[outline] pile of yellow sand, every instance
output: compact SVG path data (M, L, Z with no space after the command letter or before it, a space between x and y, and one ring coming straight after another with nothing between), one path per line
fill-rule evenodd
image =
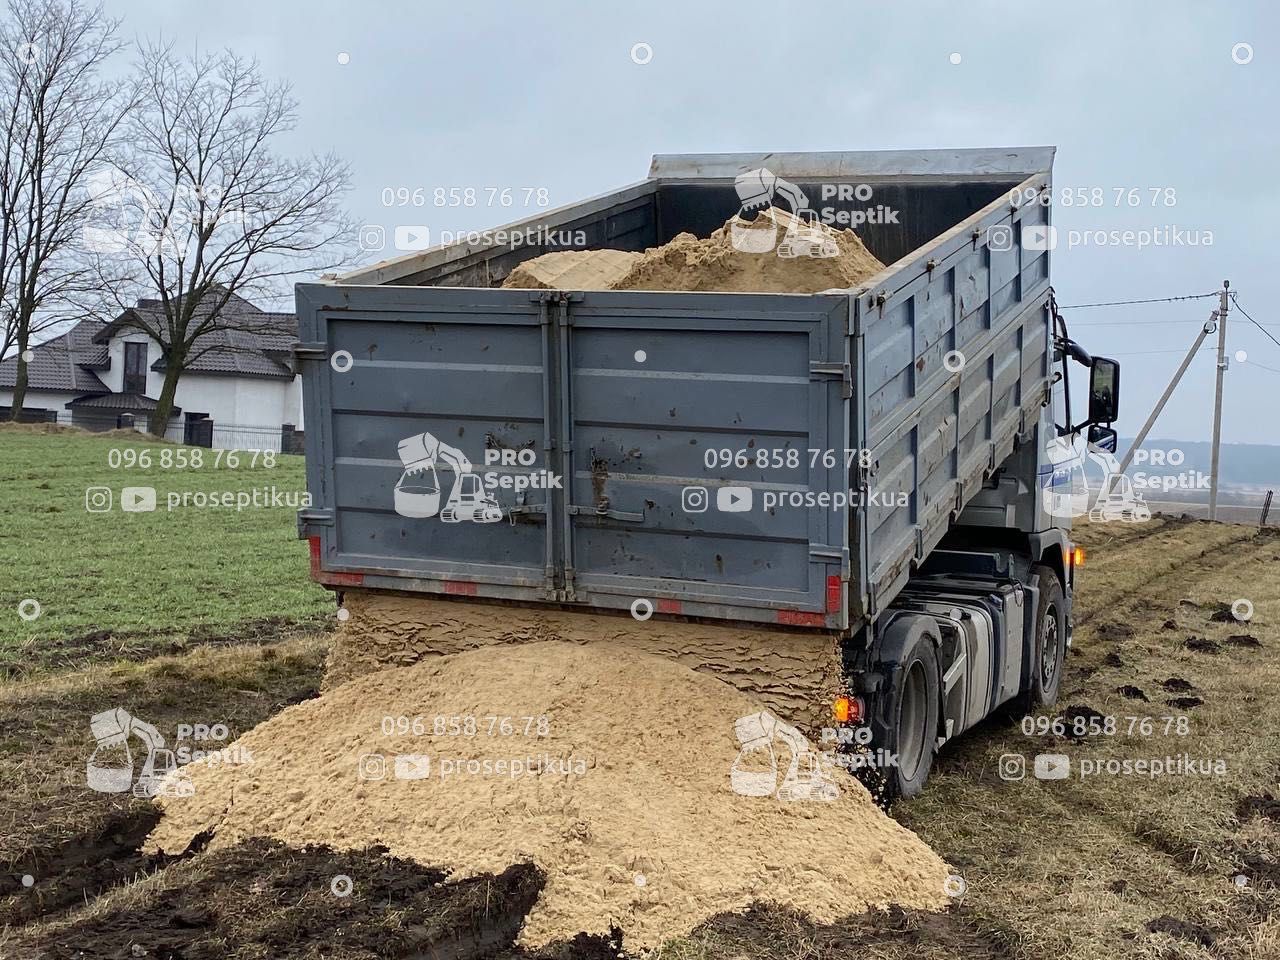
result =
M642 255L638 253L614 250L572 250L542 255L515 267L503 283L503 287L516 288L580 290L608 290L625 277Z
M288 709L239 740L253 761L239 766L201 761L188 765L196 795L162 800L165 815L149 842L149 849L181 850L199 831L213 826L215 846L262 834L291 843L322 842L344 849L384 843L395 854L471 876L531 860L547 872L547 883L521 935L531 945L620 925L629 949L652 947L721 912L739 910L757 900L790 906L824 923L878 905L941 908L947 867L918 837L883 814L857 782L822 763L826 778L839 784L839 796L828 802L739 795L731 789L730 772L740 753L734 720L758 712L756 703L723 682L663 659L607 643L584 645L555 641L478 649L368 675ZM385 779L360 779L379 770L373 754L385 756Z
M564 289L808 293L857 286L884 268L851 229L837 230L813 221L802 221L777 208L768 207L751 222L735 217L705 239L683 232L668 243L639 254L610 250L553 252L520 264L508 276L502 286Z

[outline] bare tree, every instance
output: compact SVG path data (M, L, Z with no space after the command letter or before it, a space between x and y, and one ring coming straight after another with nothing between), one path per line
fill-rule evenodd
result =
M116 37L119 21L107 17L100 6L88 6L77 0L9 0L8 18L0 26L0 210L0 320L3 324L0 358L16 347L19 356L10 417L20 418L27 386L26 352L35 333L65 318L56 310L80 305L96 294L94 272L78 253L79 238L93 211L85 184L101 167L133 104L129 86L102 80L103 66L122 44Z
M233 339L216 333L248 327L263 334L263 319L238 310L239 300L276 294L289 278L322 272L350 260L354 229L341 204L351 179L348 165L332 153L293 160L273 152L275 141L295 127L297 109L287 84L265 80L257 63L231 52L179 59L169 48L151 44L139 49L144 104L129 124L128 148L117 163L126 181L118 192L139 228L119 236L117 248L101 259L117 271L101 273L125 309L134 294L154 299L154 309L132 313L130 324L161 343L165 379L148 429L162 436L172 413L177 385L184 370L207 352L234 350Z

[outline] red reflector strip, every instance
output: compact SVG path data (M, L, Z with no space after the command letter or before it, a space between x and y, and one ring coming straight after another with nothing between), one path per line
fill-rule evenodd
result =
M659 599L656 603L656 608L657 612L671 614L682 614L682 602L677 600L665 599Z
M825 619L823 614L798 611L779 610L776 617L778 623L788 625L813 626L825 626Z
M363 584L364 575L359 573L332 572L321 570L321 541L319 536L308 537L310 560L310 574L312 579L321 584L333 586L359 586Z
M478 592L478 587L476 583L460 581L445 581L445 593L455 595L475 596Z
M832 575L827 577L826 592L826 610L830 613L835 613L840 611L842 598L842 582L839 575Z
M323 572L318 579L323 584L333 586L359 586L363 585L364 575L359 573L335 572Z

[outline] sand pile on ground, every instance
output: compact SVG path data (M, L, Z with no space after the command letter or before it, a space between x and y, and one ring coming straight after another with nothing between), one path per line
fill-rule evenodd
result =
M814 221L800 220L777 208L768 207L750 222L735 216L705 240L684 232L666 244L635 255L616 251L567 251L543 255L516 268L503 283L504 287L550 287L559 289L808 293L857 286L883 269L885 265L870 253L852 229L838 230ZM626 258L635 258L626 271Z
M740 690L756 703L797 726L813 740L830 719L830 702L842 692L840 650L834 638L815 632L774 632L762 643L760 629L725 623L668 622L639 621L629 615L590 614L546 608L519 609L517 616L511 608L485 603L461 603L424 594L404 596L380 590L346 589L343 605L348 616L331 636L323 686L325 692L359 676L494 644L510 645L557 640L583 644L603 641L626 646L638 654L656 655L715 676Z
M548 882L525 924L521 940L531 945L620 925L629 949L653 947L717 913L738 910L757 900L793 907L822 922L891 903L924 908L943 907L946 867L924 842L878 810L856 780L821 764L840 794L828 801L738 795L730 787L730 772L740 753L734 720L758 712L757 703L714 677L614 644L583 645L554 641L474 650L368 675L284 711L240 738L253 762L238 765L200 761L187 765L196 795L162 800L165 816L149 841L149 849L181 850L199 831L213 827L215 847L260 834L292 843L323 842L342 849L384 843L392 853L467 876L530 860L546 871ZM362 756L386 756L386 779L359 779ZM779 745L778 759L784 773L790 753ZM431 758L423 761L394 761L396 754Z

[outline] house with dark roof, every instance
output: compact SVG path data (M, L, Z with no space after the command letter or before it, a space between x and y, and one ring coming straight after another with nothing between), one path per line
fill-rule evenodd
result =
M165 434L170 439L219 448L300 451L302 423L301 385L291 349L296 337L296 319L292 314L263 311L245 299L233 296L211 331L197 341L195 355L178 382L173 412ZM146 431L164 381L165 365L161 345L147 330L164 330L164 313L159 300L141 300L110 323L84 319L69 331L32 348L23 419L61 422L97 431L129 426ZM8 420L17 365L16 355L0 363L0 418Z

